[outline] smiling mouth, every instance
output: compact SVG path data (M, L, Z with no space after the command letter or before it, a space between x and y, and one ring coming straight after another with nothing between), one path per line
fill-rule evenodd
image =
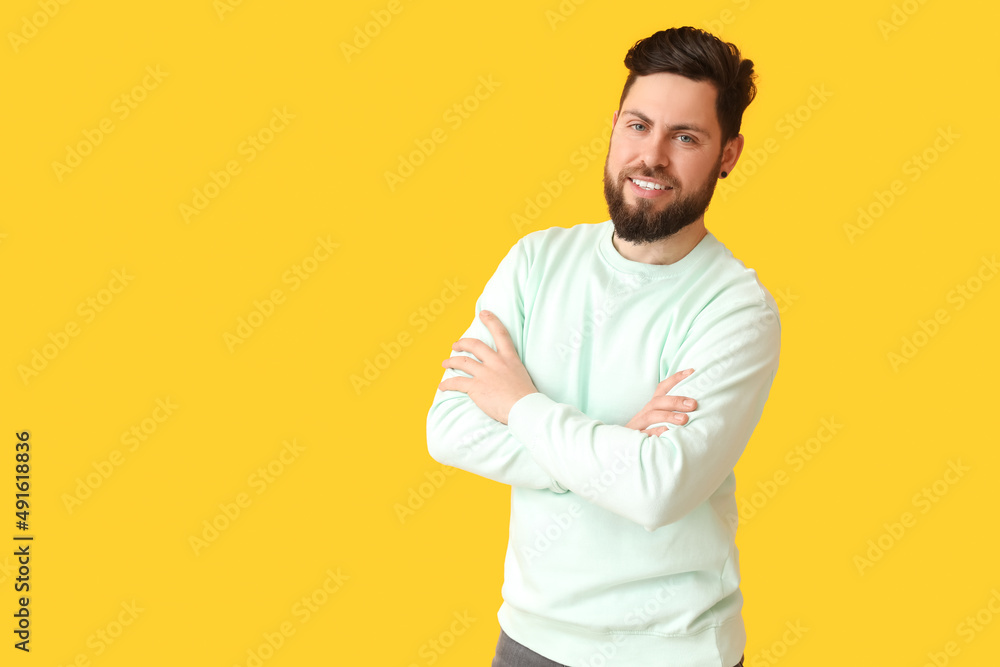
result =
M651 191L656 190L668 190L673 189L669 186L663 185L649 181L630 177L629 180L637 186L645 190Z

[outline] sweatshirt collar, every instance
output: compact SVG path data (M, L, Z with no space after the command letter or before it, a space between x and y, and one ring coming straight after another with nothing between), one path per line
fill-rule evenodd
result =
M630 260L622 256L614 246L613 242L614 224L609 220L601 224L601 234L599 244L599 250L604 259L615 269L626 273L643 275L650 278L668 278L682 275L690 271L698 265L716 249L719 243L715 236L709 231L689 253L679 260L671 264L665 265L649 264Z

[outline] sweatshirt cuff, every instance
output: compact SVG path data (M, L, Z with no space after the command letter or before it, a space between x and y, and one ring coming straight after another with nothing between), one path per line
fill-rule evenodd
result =
M511 434L532 453L538 445L542 436L539 426L546 413L559 404L540 392L536 392L525 396L518 400L511 408L508 414L508 427ZM564 493L569 490L557 480L553 479L551 490L557 493Z

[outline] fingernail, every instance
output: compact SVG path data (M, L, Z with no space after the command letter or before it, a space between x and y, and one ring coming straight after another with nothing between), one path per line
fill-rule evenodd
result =
M694 407L695 404L693 400L688 399L684 401L685 408L686 407Z
M686 374L686 375L691 373L695 370L693 369L689 369L685 371L684 370L684 374Z
M484 310L481 311L481 316L485 318L486 317L487 317L491 314L490 311Z

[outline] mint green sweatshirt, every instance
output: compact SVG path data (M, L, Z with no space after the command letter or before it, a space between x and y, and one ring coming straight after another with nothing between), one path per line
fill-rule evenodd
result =
M498 621L511 638L545 657L571 667L609 666L732 667L740 660L746 641L735 534L737 519L734 468L760 417L779 363L780 329L777 304L756 276L709 232L687 256L670 265L643 264L623 258L612 244L613 224L609 221L531 232L512 247L484 288L471 327L463 334L496 345L478 316L481 309L493 311L506 328L538 391L515 402L505 426L484 414L463 391L437 391L430 408L427 425L428 448L433 459L512 486L509 538ZM679 370L695 369L669 393L699 400L687 423L653 438L624 426L651 398L658 383ZM445 379L463 372L447 368Z

